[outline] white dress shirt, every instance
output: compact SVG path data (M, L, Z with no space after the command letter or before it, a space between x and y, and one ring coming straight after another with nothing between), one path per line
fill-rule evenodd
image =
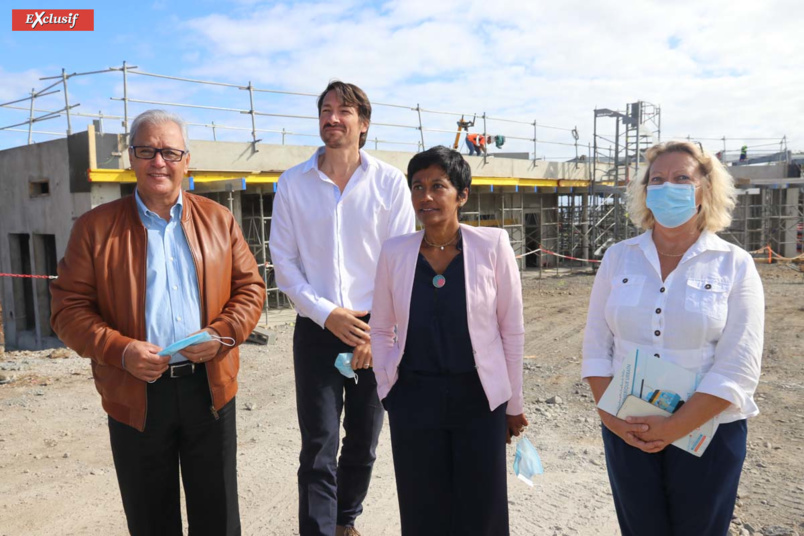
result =
M342 193L336 184L318 169L318 159L324 150L321 146L309 160L286 171L280 177L274 199L269 243L272 262L275 266L278 289L288 295L300 315L311 319L323 328L327 318L336 307L362 311L371 311L375 272L382 244L385 239L415 231L415 218L407 182L401 171L360 151L361 163L348 182Z
M726 423L757 415L759 411L753 399L760 375L764 322L764 298L762 284L753 260L747 252L706 230L686 252L675 270L662 282L658 254L650 232L614 245L605 254L592 289L583 347L582 377L611 377L625 358L637 350L674 363L700 375L699 391L730 401L732 405L717 417L717 422Z

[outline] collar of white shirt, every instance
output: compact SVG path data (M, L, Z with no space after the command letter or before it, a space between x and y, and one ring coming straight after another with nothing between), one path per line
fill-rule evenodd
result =
M685 259L691 258L706 251L717 251L728 252L729 248L726 242L711 231L704 230L698 239L687 251L684 256ZM649 230L625 242L631 245L636 245L650 258L649 252L656 252L655 242L652 239L652 230Z
M327 147L320 146L312 156L305 164L302 171L307 173L313 170L321 172L318 165L319 157L323 154ZM365 174L371 167L377 167L376 160L363 150L359 149L360 159L360 166Z

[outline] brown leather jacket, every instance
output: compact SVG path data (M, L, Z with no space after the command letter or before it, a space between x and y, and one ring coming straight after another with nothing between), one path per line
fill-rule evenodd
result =
M131 340L146 340L145 307L147 248L147 232L139 217L134 196L130 196L100 206L83 215L75 222L65 254L58 267L58 278L51 283L51 326L64 343L82 356L91 358L94 380L105 410L113 419L144 431L147 411L147 384L122 369L122 353ZM206 364L214 410L219 410L236 395L239 364L239 345L249 336L259 319L265 301L265 288L254 258L232 214L221 205L205 198L183 192L182 226L195 262L200 294L202 324L235 341L235 348L221 347L219 354Z

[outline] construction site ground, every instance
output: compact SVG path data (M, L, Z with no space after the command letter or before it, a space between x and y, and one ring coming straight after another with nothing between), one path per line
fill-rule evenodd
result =
M0 536L125 535L126 527L110 450L106 419L92 381L88 361L65 349L54 351L7 351L0 359L0 394ZM527 435L541 453L545 471L532 489L514 477L509 463L509 495L512 535L619 535L607 477L598 421L587 386L579 380L583 329L593 277L589 273L540 278L531 271L524 276L526 335L525 385L526 413L531 423ZM748 450L731 534L804 535L804 274L784 265L761 265L760 269L766 292L766 331L762 375L756 398L762 414L749 422ZM273 341L267 346L244 344L238 398L238 460L240 507L244 535L296 535L297 492L296 471L300 440L296 417L291 349L292 337L292 314L272 315ZM383 430L370 491L357 526L365 536L399 535L400 531L388 427ZM509 460L513 462L514 448L509 447Z

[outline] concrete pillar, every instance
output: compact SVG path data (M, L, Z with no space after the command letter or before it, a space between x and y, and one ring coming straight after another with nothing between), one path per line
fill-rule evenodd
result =
M783 251L779 252L782 256L790 258L795 257L798 253L796 248L797 244L797 225L803 221L798 211L799 199L799 188L787 188L784 192L785 196L784 203L782 207L783 236L781 238Z
M233 192L227 192L227 201L231 201L230 209L239 225L241 226L241 230L243 229L242 210L242 202L241 191L237 191Z
M90 200L91 208L94 208L105 203L121 198L121 184L117 183L95 183L91 185Z
M582 193L582 257L589 260L589 234L588 236L589 228L589 201L587 193Z

